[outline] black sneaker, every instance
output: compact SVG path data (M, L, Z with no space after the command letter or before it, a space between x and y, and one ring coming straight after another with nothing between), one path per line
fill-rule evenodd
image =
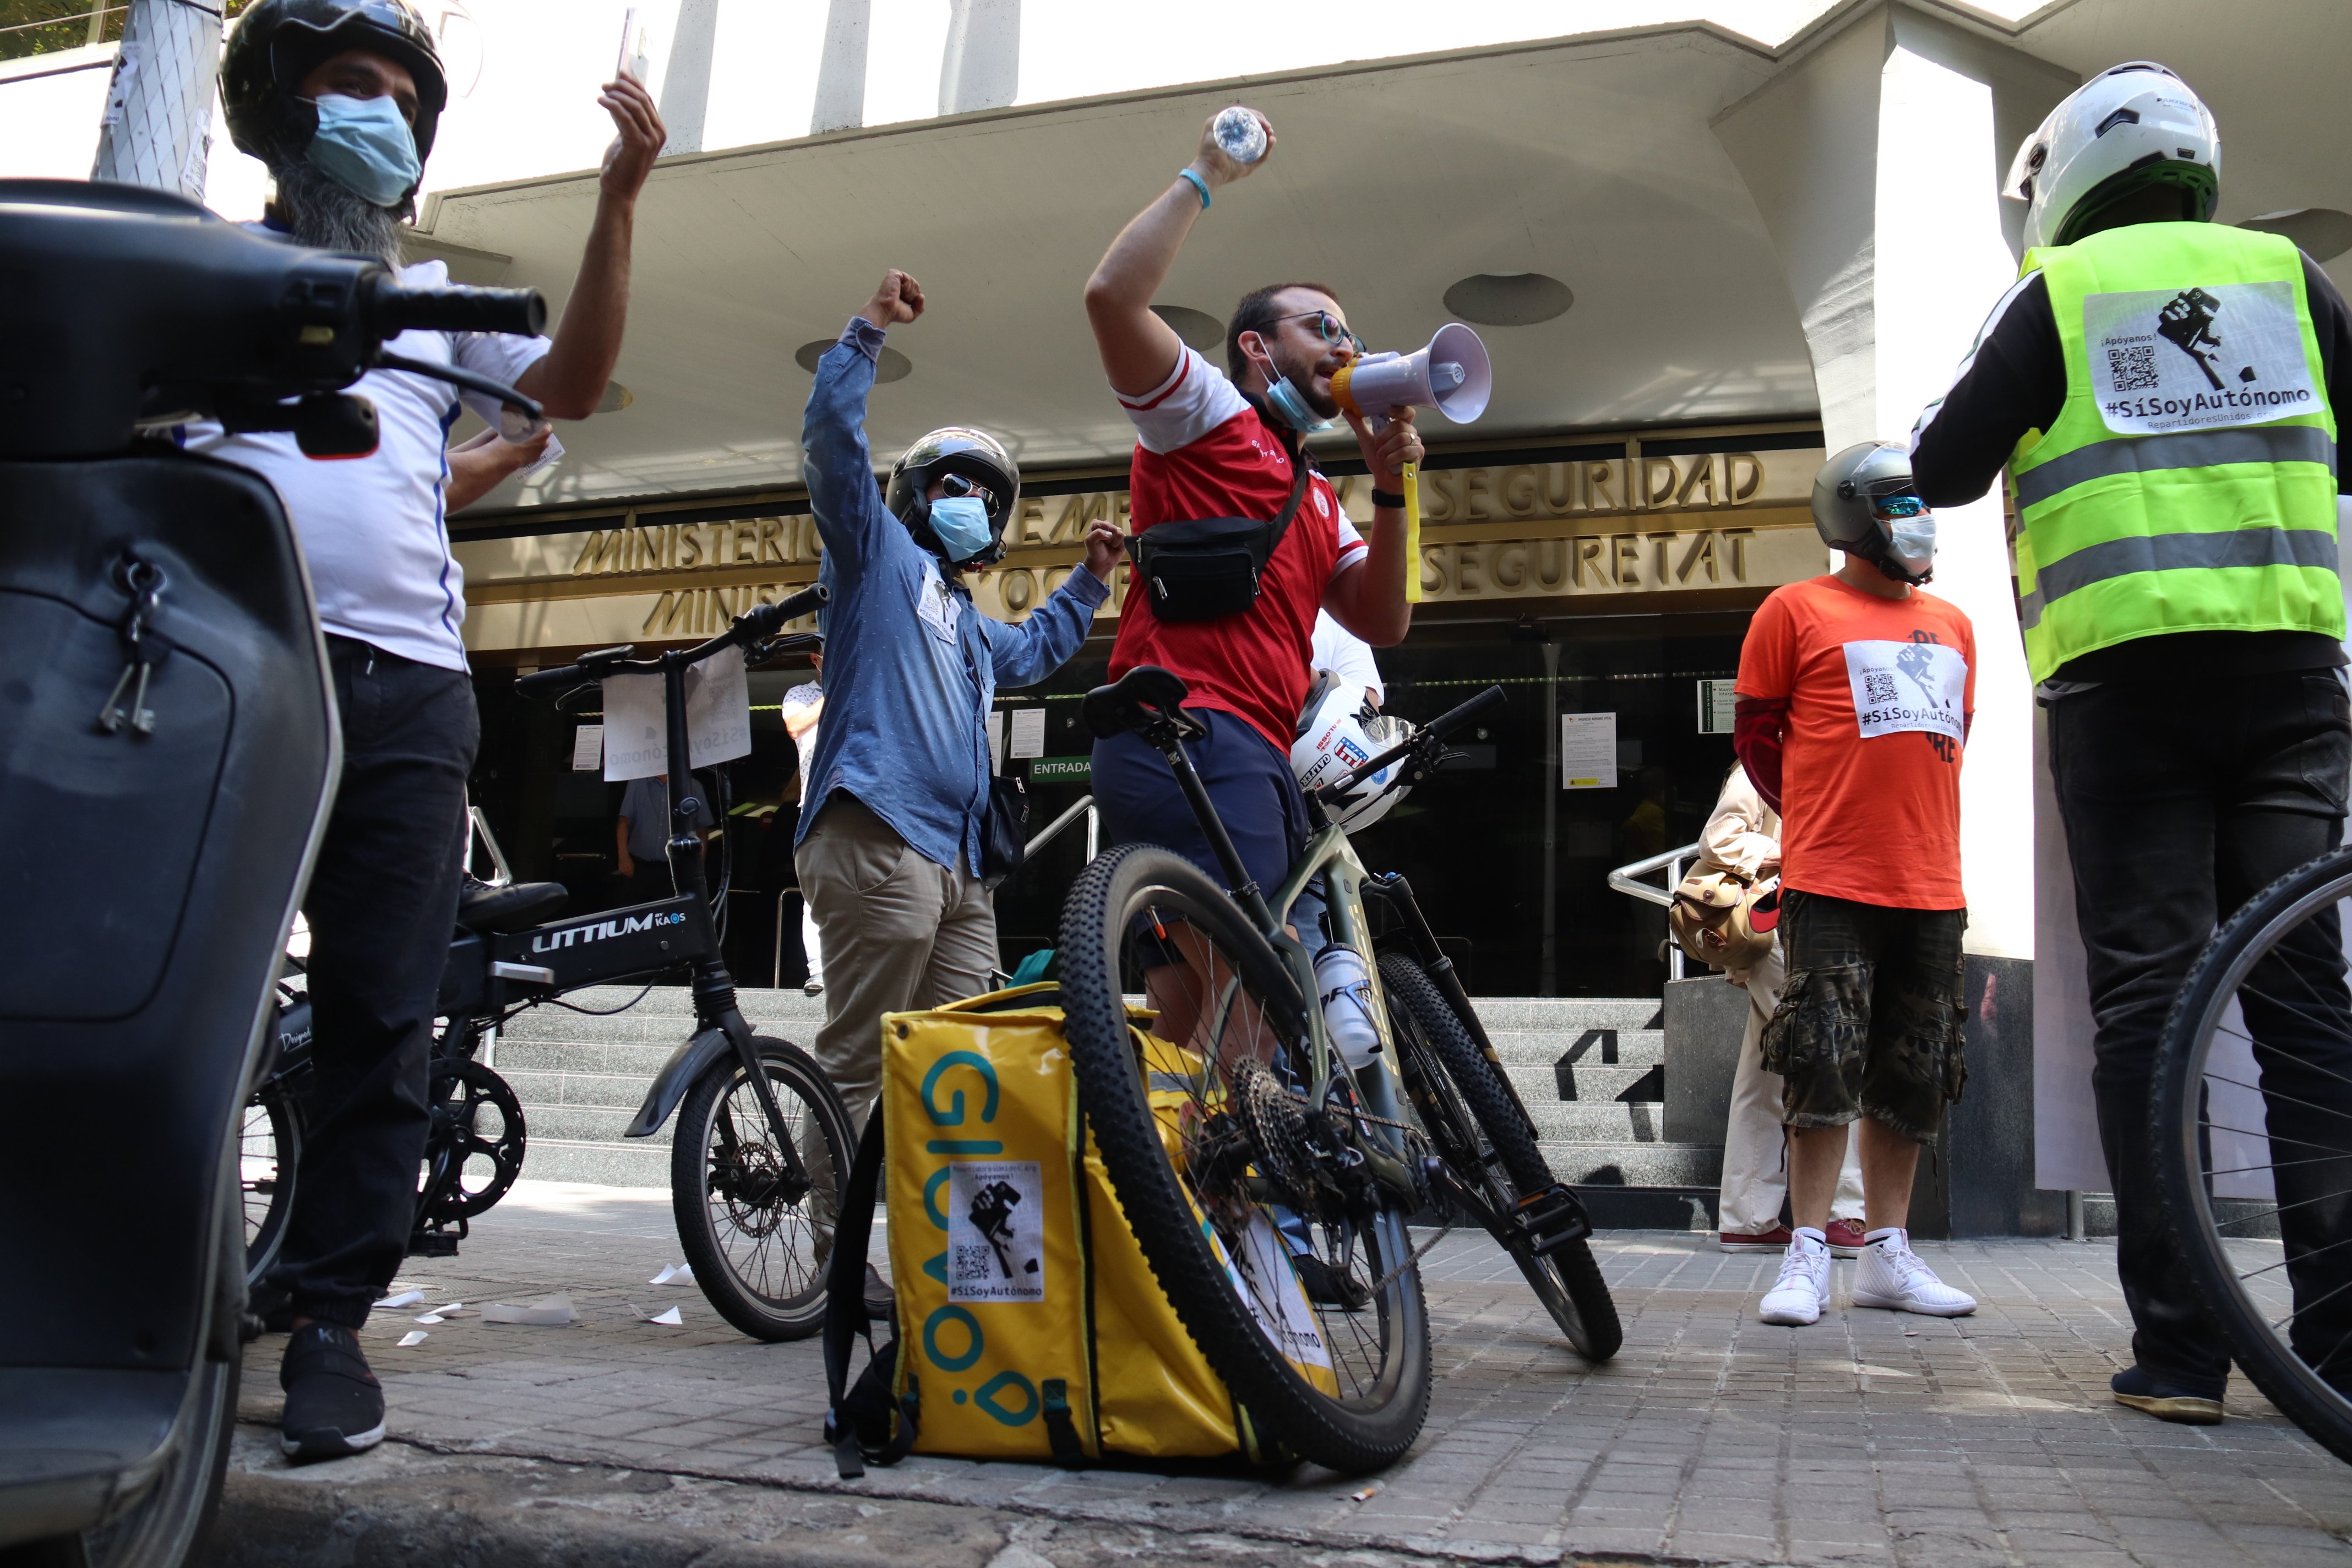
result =
M377 1447L385 1435L385 1402L380 1383L371 1370L353 1331L338 1326L314 1322L294 1331L286 1351L279 1381L287 1394L281 1424L281 1449L299 1464L349 1456Z
M2136 1365L2113 1375L2110 1387L2116 1401L2168 1422L2191 1425L2218 1425L2225 1418L2221 1398L2206 1394L2189 1387L2164 1381Z
M875 1266L869 1263L866 1266L862 1298L869 1321L886 1323L892 1321L895 1311L895 1293L892 1286L882 1279Z
M1292 1261L1302 1288L1309 1301L1318 1305L1336 1307L1349 1312L1360 1311L1371 1304L1371 1293L1350 1275L1334 1273L1320 1258L1310 1253L1293 1256Z

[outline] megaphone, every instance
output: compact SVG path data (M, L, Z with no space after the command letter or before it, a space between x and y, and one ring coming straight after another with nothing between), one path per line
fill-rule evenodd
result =
M1340 407L1367 419L1383 418L1390 407L1401 405L1433 407L1455 423L1468 424L1482 416L1491 397L1492 381L1489 359L1479 337L1465 324L1450 323L1441 328L1426 346L1407 355L1391 352L1358 356L1332 374L1332 396Z

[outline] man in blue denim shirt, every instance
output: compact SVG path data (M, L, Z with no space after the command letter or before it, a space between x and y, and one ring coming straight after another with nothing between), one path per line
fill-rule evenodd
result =
M827 1018L814 1049L860 1129L879 1088L879 1017L887 1012L929 1006L983 991L998 954L992 910L981 879L982 834L990 796L991 752L986 726L997 686L1024 687L1048 677L1081 647L1119 555L1119 531L1104 521L1088 529L1085 571L1076 572L1018 626L979 614L961 574L1002 557L1002 533L1017 503L1018 470L996 442L975 430L944 429L919 441L892 470L887 501L876 484L863 424L886 329L919 318L925 303L916 280L894 269L819 363L803 427L810 501L824 550L827 709L805 782L795 863L825 952Z

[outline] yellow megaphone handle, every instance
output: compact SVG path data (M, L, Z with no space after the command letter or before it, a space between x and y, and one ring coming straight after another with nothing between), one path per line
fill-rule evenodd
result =
M1408 604L1419 604L1423 596L1421 561L1421 506L1418 487L1418 464L1407 462L1401 470L1405 516L1405 599Z

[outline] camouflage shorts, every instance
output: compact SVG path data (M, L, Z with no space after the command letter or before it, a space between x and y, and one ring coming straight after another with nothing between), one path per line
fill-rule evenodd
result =
M1761 1040L1762 1066L1784 1078L1784 1122L1798 1127L1843 1126L1865 1114L1923 1143L1934 1140L1945 1101L1959 1100L1966 1077L1961 994L1964 910L1926 910L1883 907L1792 889L1784 896L1780 934L1788 957L1789 975Z

